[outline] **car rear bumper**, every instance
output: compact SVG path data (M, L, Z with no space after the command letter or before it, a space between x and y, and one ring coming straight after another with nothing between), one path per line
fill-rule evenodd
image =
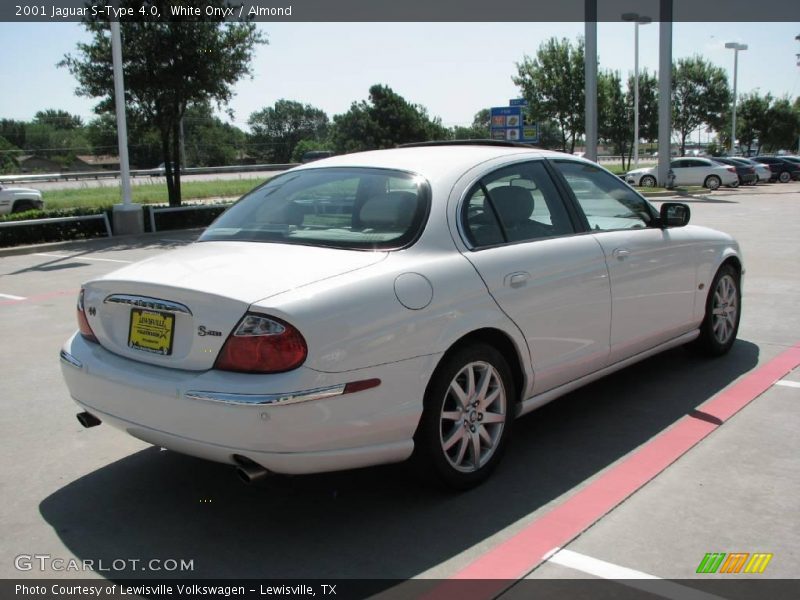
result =
M298 474L346 469L405 460L413 450L412 438L421 414L425 385L438 357L427 356L345 373L323 373L302 367L291 372L271 375L250 375L211 370L199 372L160 368L120 357L76 334L65 343L61 356L62 372L72 397L85 411L141 440L176 451L219 462L236 464L236 457L246 457L272 472ZM222 394L236 392L252 397L296 398L301 392L342 388L342 384L379 378L379 386L357 392L313 396L292 402L264 404L229 403ZM210 393L210 399L198 398L197 391Z

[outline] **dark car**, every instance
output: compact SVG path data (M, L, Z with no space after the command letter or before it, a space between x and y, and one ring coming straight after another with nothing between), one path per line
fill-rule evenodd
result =
M301 158L301 163L306 163L334 156L334 152L326 150L312 150L304 153Z
M758 178L755 168L753 166L743 164L733 159L725 157L715 157L711 160L726 165L733 166L736 170L740 185L756 185Z
M800 164L796 163L781 156L758 156L753 159L769 166L774 177L770 180L776 180L782 183L786 183L792 180L800 180Z

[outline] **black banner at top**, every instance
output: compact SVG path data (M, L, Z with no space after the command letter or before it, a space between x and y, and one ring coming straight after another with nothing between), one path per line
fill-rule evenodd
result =
M55 0L11 0L0 4L0 20L7 22L75 22L90 17L112 20L216 20L274 22L582 22L595 19L600 22L619 22L623 13L637 13L657 21L665 1L672 4L673 22L800 22L800 3L795 0L761 3L750 0L405 0L401 1L383 0L247 0L224 2L209 0Z

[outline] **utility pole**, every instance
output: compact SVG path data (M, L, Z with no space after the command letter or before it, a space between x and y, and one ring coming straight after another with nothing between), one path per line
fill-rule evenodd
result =
M585 0L585 139L586 143L585 156L588 160L597 161L598 131L597 74L597 0Z
M658 140L658 182L660 186L666 187L671 159L671 127L672 47L672 25L673 11L672 0L660 0L659 49L659 72L658 76L659 90L659 97L658 101L659 113Z

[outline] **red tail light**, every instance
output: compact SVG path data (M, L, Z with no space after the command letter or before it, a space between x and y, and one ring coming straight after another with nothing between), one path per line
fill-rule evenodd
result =
M234 331L227 339L216 360L215 368L222 370L250 373L274 373L287 371L297 368L305 361L307 354L307 345L299 331L291 325L273 317L248 312L239 323Z
M733 167L729 166L727 167L726 167L728 171L732 173L736 173L736 169Z
M80 334L88 341L99 343L89 323L85 313L84 304L84 289L81 289L79 295L77 303L77 318Z

